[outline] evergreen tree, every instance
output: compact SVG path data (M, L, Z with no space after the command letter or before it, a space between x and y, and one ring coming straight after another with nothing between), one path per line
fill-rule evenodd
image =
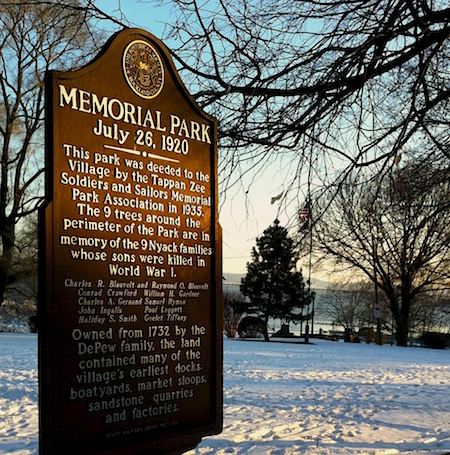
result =
M287 230L279 225L279 221L275 220L273 224L264 231L263 235L256 240L257 245L252 250L252 261L247 264L247 273L241 282L241 291L248 301L247 313L261 318L264 322L264 339L269 342L268 327L269 318L278 318L286 322L292 321L296 322L307 319L310 315L303 315L302 309L310 303L312 295L306 288L301 271L296 270L297 255L295 251L293 240L288 236Z

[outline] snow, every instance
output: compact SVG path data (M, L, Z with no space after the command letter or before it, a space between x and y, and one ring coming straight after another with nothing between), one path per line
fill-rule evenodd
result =
M205 438L189 455L213 454L286 455L303 454L330 455L449 454L450 449L450 351L429 350L420 348L404 348L314 340L314 344L270 343L224 339L224 429L221 434ZM30 334L0 334L0 454L38 455L37 336Z

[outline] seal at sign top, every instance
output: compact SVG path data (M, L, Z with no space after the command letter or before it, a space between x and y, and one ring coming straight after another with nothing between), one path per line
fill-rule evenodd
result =
M129 85L134 92L141 97L147 99L151 99L157 97L160 93L164 84L164 67L161 59L155 48L148 42L141 40L135 40L128 44L123 55L123 69L125 77Z

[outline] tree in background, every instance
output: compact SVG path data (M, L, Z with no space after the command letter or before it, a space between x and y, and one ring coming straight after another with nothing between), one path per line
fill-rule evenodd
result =
M9 298L17 302L27 299L37 301L38 289L38 218L35 212L22 220L17 230L15 246L9 278L9 285L6 293Z
M239 292L224 291L223 296L223 319L224 331L228 338L235 338L238 331L238 327L245 309L246 305L244 297Z
M424 333L437 331L450 333L450 291L448 287L447 289L427 292L419 296L414 303L412 310L411 324L411 328L417 332L424 334Z
M435 167L425 159L421 158L393 172L389 178L368 180L352 176L341 185L335 195L321 207L325 214L316 224L314 230L314 244L318 252L338 266L340 271L359 272L373 283L384 294L395 322L397 345L406 346L411 325L414 306L420 295L449 288L450 277L450 182L448 170Z
M316 310L320 315L321 319L327 322L352 331L365 327L373 323L373 317L371 317L371 312L373 315L373 287L363 282L357 282L339 285L330 286L324 296L320 308Z
M311 315L303 315L303 309L312 302L312 294L305 288L302 273L296 269L297 257L293 240L288 235L286 228L280 226L277 219L256 241L257 246L253 248L251 253L252 261L247 264L247 274L241 281L241 292L248 299L247 314L259 317L264 321L264 339L269 342L268 323L270 318L277 318L287 322L297 322L308 319Z
M219 120L220 169L224 189L238 183L245 172L251 170L252 175L264 170L271 161L286 159L286 187L300 193L307 173L316 182L321 182L320 191L338 181L342 182L351 170L379 164L379 171L388 174L393 164L417 146L431 162L448 164L448 138L450 83L449 60L450 8L446 1L363 0L343 1L238 0L224 1L172 0L177 9L174 14L177 19L168 25L167 37L174 39L172 52L184 80L197 102ZM296 203L297 193L285 201ZM306 166L311 172L302 172Z
M65 0L44 2L40 1L0 1L0 225L0 305L3 300L5 291L20 275L16 261L23 244L22 240L18 243L17 228L27 216L34 213L43 199L44 149L43 119L44 113L44 82L45 72L50 69L66 70L84 63L92 57L92 53L101 42L92 22L94 18L99 19L102 15L89 1Z

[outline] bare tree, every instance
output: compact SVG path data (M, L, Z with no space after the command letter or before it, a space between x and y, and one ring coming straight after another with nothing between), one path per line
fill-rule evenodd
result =
M349 178L339 189L334 199L328 203L323 217L314 228L316 246L325 257L334 261L342 271L346 265L351 270L356 270L375 283L388 301L396 326L396 339L398 345L406 346L414 302L425 292L448 288L450 277L450 183L447 172L435 168L423 159L396 171L389 179L367 183L365 179Z
M450 306L449 289L425 293L418 298L415 303L412 310L412 318L411 327L417 332L424 333L438 331L450 333Z
M22 220L17 227L17 232L15 238L15 245L9 275L9 284L4 297L11 299L17 302L22 302L25 300L37 301L38 293L38 218L35 212Z
M36 211L42 200L43 192L44 155L43 147L44 83L45 72L50 69L64 70L81 64L92 57L92 53L102 42L95 22L105 17L90 1L68 0L50 1L0 0L0 224L0 238L2 247L0 254L0 305L6 289L17 277L17 267L12 267L17 251L17 227L21 220Z
M224 290L223 301L224 306L223 315L223 323L225 335L229 338L235 338L238 331L238 326L240 322L245 311L245 299L243 295L238 292L233 292L230 290Z
M334 285L328 288L326 293L323 298L320 308L320 318L328 323L342 327L344 329L348 329L354 331L368 325L374 319L370 317L370 309L373 313L373 288L366 283L362 282L356 282L352 283L346 283L339 285Z
M167 36L180 45L173 47L173 55L180 68L182 76L197 101L219 119L221 166L224 190L237 183L245 172L263 171L272 160L286 160L286 189L292 190L286 204L295 202L308 174L310 181L321 182L320 189L345 176L350 170L377 163L386 171L410 150L422 143L421 151L436 160L449 159L448 135L450 82L449 59L450 9L446 0L334 0L293 2L289 0L238 0L226 1L171 0L178 9L177 20L168 26Z

